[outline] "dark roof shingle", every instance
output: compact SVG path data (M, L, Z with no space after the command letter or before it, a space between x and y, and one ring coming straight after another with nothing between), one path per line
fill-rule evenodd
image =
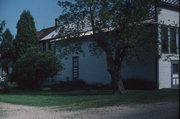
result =
M38 39L42 39L43 38L58 28L57 26L53 26L55 27L51 27L43 29L37 32L37 35Z

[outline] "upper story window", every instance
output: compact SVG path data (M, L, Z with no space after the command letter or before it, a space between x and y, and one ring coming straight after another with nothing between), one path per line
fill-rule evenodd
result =
M55 55L56 53L56 42L49 42L51 52L52 51Z
M173 73L174 74L178 74L179 70L179 68L178 64L173 64L173 68L172 66L173 70L172 71Z
M176 47L177 43L176 34L176 29L174 28L170 28L170 53L172 53L176 54L177 52L177 45Z
M161 37L162 47L161 45L162 49L162 53L168 53L168 28L164 26L162 26L161 29Z
M178 48L178 28L175 27L161 26L161 51L162 53L166 53L177 54Z
M43 42L42 45L43 50L46 51L46 42Z
M51 50L55 55L56 53L56 42L51 41L53 42L49 41L46 41L42 42L42 49L45 51Z

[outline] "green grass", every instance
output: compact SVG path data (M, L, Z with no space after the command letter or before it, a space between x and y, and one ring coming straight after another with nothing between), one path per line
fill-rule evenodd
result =
M126 94L122 95L112 95L111 90L84 90L64 91L53 92L51 91L28 91L16 90L12 91L8 94L0 94L0 102L4 102L8 103L25 105L32 106L59 106L59 109L64 110L84 109L87 108L95 107L112 106L124 104L126 105L133 104L149 103L160 102L165 102L163 101L171 102L178 101L179 99L178 90L176 89L165 89L161 90L152 90L148 91L138 90L128 90Z

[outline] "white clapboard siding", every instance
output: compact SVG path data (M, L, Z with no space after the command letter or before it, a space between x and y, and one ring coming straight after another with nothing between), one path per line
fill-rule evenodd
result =
M179 55L174 55L170 57L167 60L167 56L172 54L162 54L162 55L158 62L158 73L159 85L159 89L166 88L171 88L171 71L172 73L171 68L171 61L174 60L179 60ZM158 24L160 24L170 26L179 27L179 12L167 9L162 8L159 10L161 10L159 15L158 16ZM159 34L158 40L161 41L160 39L161 35L160 33L160 29L158 30ZM159 50L161 50L161 46L159 46ZM177 41L178 39L178 34L177 36ZM161 52L160 53L161 55Z

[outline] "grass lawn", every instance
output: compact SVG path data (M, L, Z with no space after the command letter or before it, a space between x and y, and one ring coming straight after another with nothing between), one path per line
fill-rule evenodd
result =
M124 104L128 105L129 104L136 104L147 103L162 102L167 101L171 102L178 101L179 99L179 91L176 89L163 89L161 90L128 90L126 94L122 95L113 95L111 94L112 90L84 90L64 91L33 91L13 90L9 92L11 93L5 94L0 94L0 102L4 102L8 103L25 105L32 106L59 106L59 109L64 110L84 109L87 108L95 107L112 106Z

